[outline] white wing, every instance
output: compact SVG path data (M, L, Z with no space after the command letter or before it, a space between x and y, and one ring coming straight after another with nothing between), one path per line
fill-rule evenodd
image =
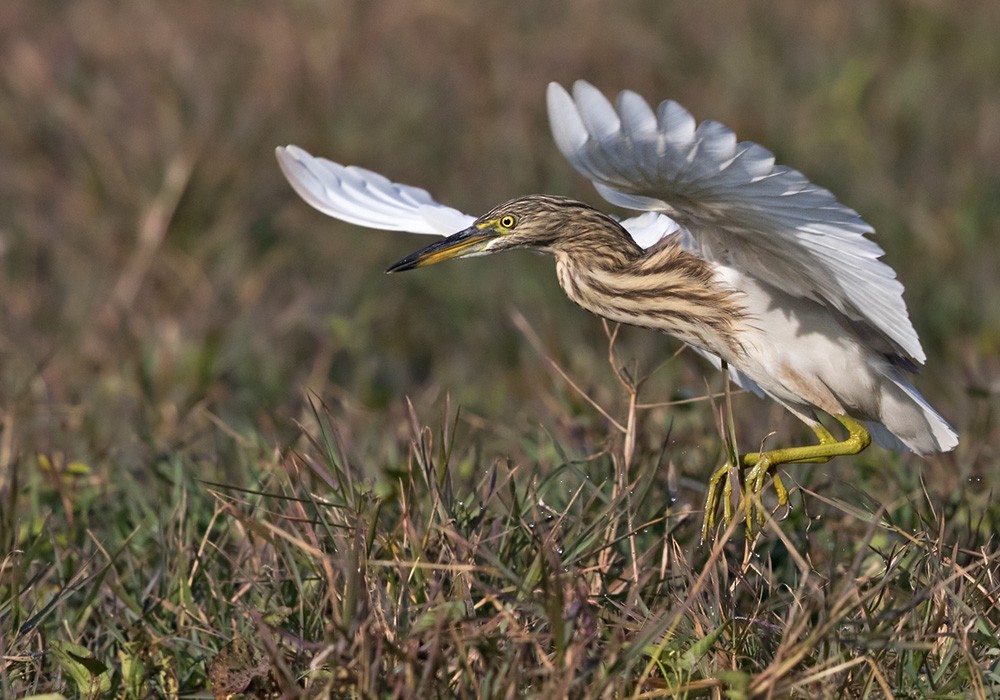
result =
M798 171L775 164L774 154L752 142L737 142L733 132L718 122L704 121L699 126L685 109L673 101L662 102L655 113L636 92L621 92L614 106L593 86L581 80L574 85L573 96L554 82L548 88L548 108L553 135L560 150L578 171L590 179L604 198L621 207L666 213L683 227L685 245L707 259L726 263L790 293L824 303L889 340L897 351L923 363L925 357L902 300L903 288L890 267L879 260L885 251L865 236L874 230L853 210L839 203L829 191L811 183Z
M473 217L438 203L423 189L395 183L376 173L356 166L346 166L312 155L300 148L292 145L275 149L280 167L295 190L309 205L330 216L351 223L372 228L424 234L448 235L468 227L474 221Z
M376 229L426 234L448 235L463 230L472 224L474 217L438 203L424 189L392 182L380 174L355 166L346 166L314 156L295 145L276 148L276 155L281 169L297 193L314 208L332 217L351 223ZM665 236L676 232L680 227L664 214L649 212L620 222L641 247L648 248Z

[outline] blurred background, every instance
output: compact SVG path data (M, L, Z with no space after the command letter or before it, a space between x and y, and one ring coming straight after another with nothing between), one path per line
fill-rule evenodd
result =
M606 659L595 666L567 660L569 672L630 678L616 652L649 610L681 620L679 645L733 629L693 677L711 679L725 670L762 671L798 610L804 657L826 676L883 658L886 677L923 696L931 665L950 666L956 694L969 687L967 668L995 670L996 554L1000 380L1000 6L996 0L798 2L618 0L210 0L4 0L0 18L0 696L77 689L138 697L227 691L215 672L231 641L282 631L285 689L340 664L365 695L426 673L425 631L446 640L435 612L458 601L467 630L435 657L462 665L475 654L534 685L541 662L511 662L507 617L513 609L544 657L565 610L593 604ZM705 479L725 460L713 406L695 399L721 387L721 377L664 335L623 327L616 340L617 365L646 380L639 401L664 405L640 411L630 472L619 432L550 363L621 423L629 400L611 365L605 328L563 297L550 259L520 251L386 277L385 267L429 241L426 237L364 230L323 217L296 196L276 165L274 148L287 143L427 189L440 201L475 215L510 197L534 191L568 195L606 207L551 143L545 110L545 85L587 79L610 96L628 87L655 104L667 97L765 147L863 214L906 287L906 300L929 359L916 385L963 436L957 452L927 460L873 449L851 461L788 470L787 484L803 487L784 526L742 553L740 534L712 551L698 542ZM774 403L735 396L736 431L745 449L814 439L810 432ZM521 603L480 606L442 570L417 571L415 562L453 561L461 572L473 559L487 565L475 586L482 601L524 589ZM393 631L366 606L396 618L403 651L370 656ZM874 579L891 592L880 613L861 592ZM357 563L369 555L394 560L401 575ZM558 562L542 584L535 556ZM483 544L474 554L449 554L460 541ZM778 654L772 661L780 676L793 666ZM637 586L619 585L629 561ZM926 640L943 650L929 665Z
M6 0L0 19L0 361L1 459L89 464L99 479L142 473L179 449L212 477L241 482L241 467L224 456L231 435L259 435L276 446L295 439L312 399L326 403L351 450L406 434L406 397L423 416L444 416L446 395L462 410L461 430L489 457L522 454L524 434L544 428L570 436L593 427L583 452L599 448L602 419L557 378L511 318L521 313L547 353L598 400L620 410L623 395L607 362L607 339L600 323L562 297L549 259L524 253L485 258L389 277L381 272L428 239L370 231L326 219L297 198L274 163L273 147L288 143L428 189L437 199L474 215L518 193L567 194L604 207L593 189L562 160L549 136L543 98L547 82L587 79L610 95L629 87L652 102L675 98L699 119L717 119L832 191L869 221L906 287L906 301L930 358L917 386L966 436L967 469L995 447L1000 344L1000 5L992 0L834 3L634 0L561 2L425 0L244 0L227 2ZM626 329L618 342L619 356L641 375L655 370L642 398L659 402L701 394L720 380L687 353L670 361L677 344L652 332ZM649 441L671 438L689 450L715 432L705 404L650 412ZM742 396L737 401L739 431L748 438L801 428L778 408Z

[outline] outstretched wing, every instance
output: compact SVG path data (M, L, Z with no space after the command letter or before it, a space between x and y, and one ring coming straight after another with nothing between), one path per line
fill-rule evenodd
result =
M423 189L392 182L378 173L355 166L347 166L314 156L296 146L291 145L276 148L276 156L284 174L298 194L314 208L332 217L358 225L377 229L425 234L450 235L471 225L475 218L437 202ZM620 222L642 248L648 248L664 237L678 231L678 225L663 214L650 212Z
M706 121L698 125L685 109L673 101L662 102L655 113L635 92L622 92L613 106L594 86L578 80L571 95L557 83L549 84L548 107L553 136L560 150L578 171L592 180L599 193L611 203L636 210L662 212L678 222L687 234L684 245L707 259L730 265L795 295L824 303L889 341L897 352L922 362L926 359L902 298L903 287L892 269L879 259L885 252L865 235L874 231L855 211L839 203L829 191L811 183L798 171L776 164L772 153L755 143L737 142L733 132L718 122Z
M321 158L315 157L296 145L276 148L276 154L280 167L295 190L309 205L330 216L357 225L379 229L425 234L448 235L466 228L474 221L474 217L438 203L424 189L392 182L378 173L355 166L346 166Z

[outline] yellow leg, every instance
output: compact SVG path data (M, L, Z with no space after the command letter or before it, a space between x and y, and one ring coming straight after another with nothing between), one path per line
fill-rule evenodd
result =
M768 475L772 476L779 504L784 507L788 505L788 494L777 472L777 467L783 464L821 463L837 456L858 454L870 444L871 438L864 426L848 416L836 416L837 420L848 430L850 436L839 442L826 428L818 424L812 427L821 444L743 454L738 468L743 485L742 500L748 536L756 526L763 524L765 516L760 503L760 495L764 488ZM731 501L732 483L729 477L732 466L728 464L715 472L710 479L706 500L702 532L703 540L707 537L709 531L715 528L719 499L723 500L723 524L727 527L732 520L732 506Z

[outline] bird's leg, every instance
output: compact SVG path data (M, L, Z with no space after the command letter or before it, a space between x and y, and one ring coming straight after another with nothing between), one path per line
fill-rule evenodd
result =
M724 484L722 491L723 513L724 523L728 526L732 519L732 482L730 474L734 464L739 465L740 461L737 450L727 361L722 358L721 367L723 376L725 424L728 428L725 444L727 457L726 464L715 472L710 479L704 512L702 530L702 542L707 538L709 530L715 528L715 517L720 497L719 491L720 483Z
M745 487L745 502L750 503L749 493L759 494L763 487L763 483L768 473L773 473L773 483L780 507L788 508L788 492L784 485L776 468L777 465L772 463L769 469L761 464L769 453L747 453L740 458L743 465L752 469ZM822 424L817 423L810 426L822 445L830 445L839 442ZM795 461L795 463L818 462L827 462L829 458L809 458ZM763 514L758 510L758 522L763 525Z
M840 442L824 427L818 423L812 427L821 444L786 448L757 453L747 453L741 457L742 466L747 469L743 497L748 533L755 523L763 526L764 515L759 502L768 474L772 475L780 506L787 506L788 500L787 492L777 472L777 467L783 464L824 463L837 456L858 454L870 444L872 438L865 427L846 415L834 417L848 430L849 436Z
M819 441L818 445L785 448L761 452L745 453L738 461L744 486L742 496L748 535L756 524L764 524L764 514L759 505L759 499L769 475L773 476L773 481L779 504L786 507L788 503L788 492L776 470L781 464L824 463L837 456L858 454L870 444L871 438L864 426L848 416L834 416L850 433L845 440L837 440L821 423L811 426ZM732 519L731 482L728 478L731 467L729 463L712 474L706 499L702 535L705 540L710 529L714 529L720 495L723 499L723 524L728 526ZM720 484L724 479L725 483L720 493Z

